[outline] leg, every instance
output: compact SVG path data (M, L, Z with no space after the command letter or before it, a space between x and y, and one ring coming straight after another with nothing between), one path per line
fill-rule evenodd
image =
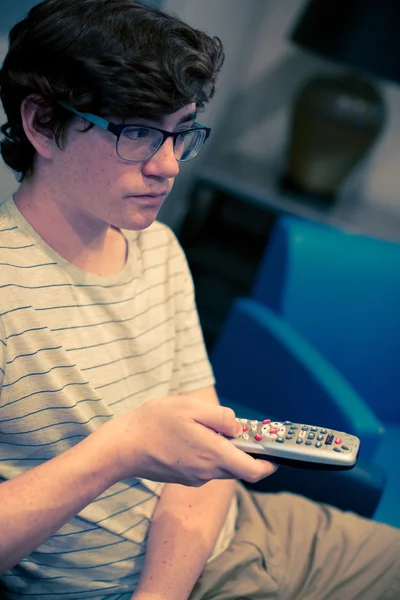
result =
M239 517L237 534L230 548L207 565L193 592L192 600L208 600L215 597L219 600L234 600L242 596L255 600L397 600L400 596L400 531L393 528L363 519L351 513L344 513L328 506L313 503L301 497L286 493L278 494L249 493L239 486Z

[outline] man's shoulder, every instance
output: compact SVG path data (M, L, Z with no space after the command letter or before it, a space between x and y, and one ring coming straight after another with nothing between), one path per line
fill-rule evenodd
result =
M12 217L8 209L9 199L5 199L0 202L0 234L7 233L12 231L16 231L18 228L16 221Z
M37 259L40 260L43 258L34 256L34 250L35 244L33 240L15 217L10 207L8 200L0 202L0 239L1 257L0 264L5 267L14 267L13 272L19 269L25 268ZM3 270L0 270L0 276L3 275L7 277L8 273Z

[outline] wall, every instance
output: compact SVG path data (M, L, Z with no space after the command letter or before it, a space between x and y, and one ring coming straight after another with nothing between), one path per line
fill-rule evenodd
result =
M223 75L215 102L216 106L209 111L214 128L213 140L208 149L208 157L201 159L206 163L235 146L248 154L264 161L266 170L274 177L281 168L285 150L289 112L293 95L299 85L313 74L323 70L337 70L336 66L299 50L286 41L290 30L305 4L305 0L265 0L257 1L239 0L235 2L183 0L165 0L165 7L175 9L178 14L196 26L221 37L227 49L227 71ZM388 117L385 129L369 156L349 177L340 194L343 199L363 204L376 210L391 213L396 219L400 219L400 201L397 190L398 186L400 131L400 86L382 81L381 86L387 105ZM178 183L172 199L180 206L171 208L166 220L179 227L178 213L184 213L186 209L184 197L188 187L185 181Z

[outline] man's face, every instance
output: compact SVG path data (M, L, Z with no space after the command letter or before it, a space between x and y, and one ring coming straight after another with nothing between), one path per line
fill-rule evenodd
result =
M95 126L86 133L76 132L77 128L81 129L81 125L74 122L70 127L64 149L55 153L53 159L54 173L56 177L57 197L62 204L62 209L72 219L84 219L88 225L101 222L121 228L137 230L146 228L154 221L179 172L179 165L174 155L172 138L168 138L155 154L147 161L136 163L123 160L116 154L116 138L112 133ZM158 121L138 119L130 119L130 123L151 125L170 131L174 131L190 127L194 120L195 104L191 104Z

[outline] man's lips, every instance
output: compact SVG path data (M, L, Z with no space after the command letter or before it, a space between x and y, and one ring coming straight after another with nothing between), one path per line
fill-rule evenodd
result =
M148 205L161 205L164 201L168 193L168 192L164 190L157 194L153 192L150 194L136 194L129 196L131 198L141 204L142 203Z
M168 190L164 190L166 189L162 190L158 191L160 192L155 192L153 191L148 193L142 194L135 194L134 197L145 198L158 198L162 196L165 196L168 192Z

